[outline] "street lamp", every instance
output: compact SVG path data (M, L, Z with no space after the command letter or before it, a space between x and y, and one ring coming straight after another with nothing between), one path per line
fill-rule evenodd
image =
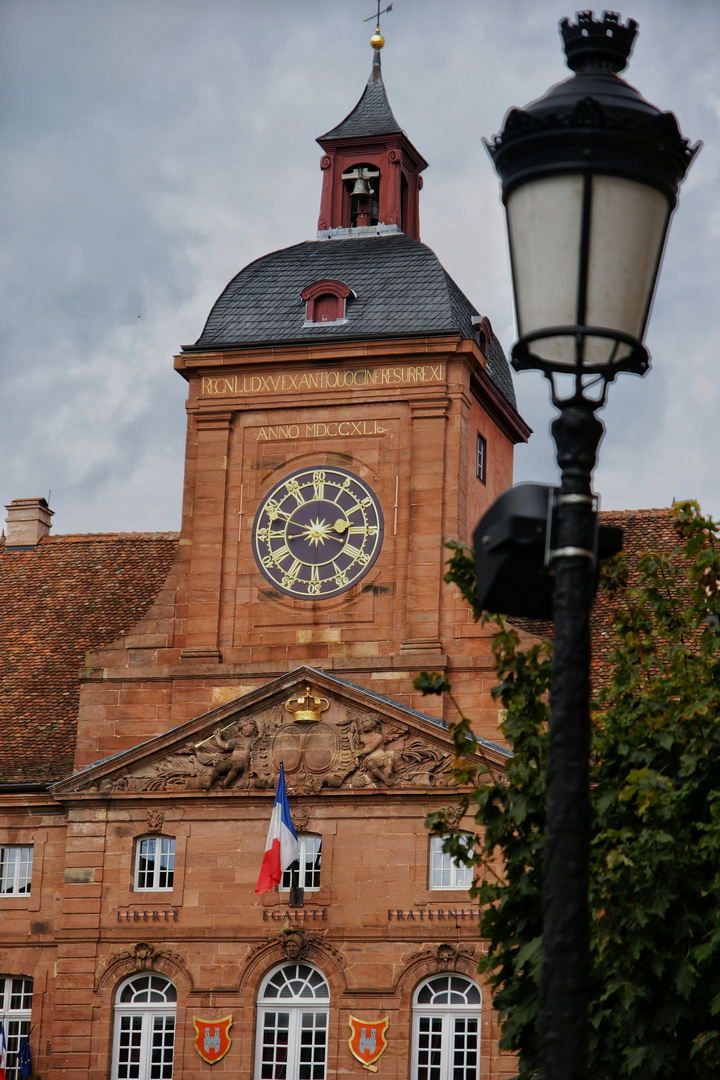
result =
M567 63L575 74L526 107L508 112L502 132L486 145L500 177L507 218L518 333L511 359L516 370L539 369L548 377L559 414L551 425L562 479L555 501L552 548L554 641L543 897L543 957L539 1030L541 1080L581 1080L587 1075L588 891L589 856L590 646L589 614L594 591L596 514L591 479L603 426L594 413L604 403L608 385L621 370L644 374L650 359L643 342L668 227L679 186L697 150L681 136L674 114L661 112L621 79L637 30L637 23L605 11L600 22L588 10L560 23Z

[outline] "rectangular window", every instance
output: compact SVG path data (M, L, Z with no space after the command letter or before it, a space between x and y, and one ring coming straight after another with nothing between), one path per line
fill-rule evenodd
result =
M118 1080L172 1080L176 1017L171 1014L162 1014L147 1011L141 1014L123 1015L118 1017L119 1024L116 1035L116 1058L115 1075Z
M476 476L484 485L486 482L487 444L486 440L478 431L477 436L476 467Z
M160 836L144 838L137 842L136 855L135 889L139 891L168 891L173 890L175 849L175 838Z
M466 867L456 862L451 855L443 851L443 845L444 837L435 836L430 839L430 889L461 889L466 890L471 887L473 879L473 867ZM464 834L467 838L468 848L470 848L472 841L470 834Z
M442 1035L443 1017L420 1016L419 1020L417 1042L417 1074L418 1080L441 1080L442 1050Z
M0 895L28 895L31 890L31 884L33 853L33 846L9 846L0 848Z
M16 1057L31 1029L31 1015L33 991L33 979L0 976L0 1021L2 1021L5 1037L7 1052L6 1080L22 1080L22 1076Z
M301 1080L325 1080L327 1055L327 1013L318 1011L304 1011L294 1008L284 1012L262 1011L259 1018L262 1022L262 1044L255 1074L257 1080L276 1080L292 1077Z
M306 891L317 891L320 887L322 837L302 834L299 838L300 849L298 858L284 873L280 886L280 890L290 890L292 883L292 877L293 867L298 876L298 887Z
M477 1017L465 1016L453 1016L449 1011L435 1015L420 1015L416 1020L415 1051L416 1069L413 1075L414 1080L477 1080L479 1061L479 1025Z

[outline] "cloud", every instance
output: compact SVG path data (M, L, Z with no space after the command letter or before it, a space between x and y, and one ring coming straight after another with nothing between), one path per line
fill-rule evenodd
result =
M0 187L0 330L2 334L2 500L45 493L51 488L56 531L177 528L181 495L185 383L172 369L172 354L198 337L213 301L236 271L261 254L314 236L320 195L318 136L354 107L369 73L371 56L362 5L315 0L238 4L229 0L33 0L7 0L0 10L0 93L6 106L0 123L5 152ZM720 273L720 110L715 49L720 11L703 1L635 0L633 14L642 26L627 76L651 100L676 112L686 135L707 140L681 192L649 335L654 367L644 380L622 376L611 389L596 485L606 506L666 504L674 495L697 494L708 509L720 513L714 464L720 455L714 325ZM565 74L557 29L558 7L548 0L481 5L469 0L440 5L434 0L399 1L385 21L384 75L395 115L430 163L421 204L421 234L509 347L514 336L503 219L496 178L481 142L501 128L506 109L538 97ZM547 426L552 413L543 379L525 374L515 379L521 409L537 433L517 457L518 477L555 478Z

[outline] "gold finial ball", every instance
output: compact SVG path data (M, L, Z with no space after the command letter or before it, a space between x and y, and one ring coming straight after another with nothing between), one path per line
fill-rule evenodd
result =
M385 43L385 39L380 32L377 28L371 39L370 43L374 50L378 51L382 49Z

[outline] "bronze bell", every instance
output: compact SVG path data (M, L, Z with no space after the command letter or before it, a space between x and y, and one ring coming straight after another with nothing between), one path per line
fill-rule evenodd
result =
M366 179L361 176L356 179L351 195L352 198L368 197L373 193L371 188L370 188Z

